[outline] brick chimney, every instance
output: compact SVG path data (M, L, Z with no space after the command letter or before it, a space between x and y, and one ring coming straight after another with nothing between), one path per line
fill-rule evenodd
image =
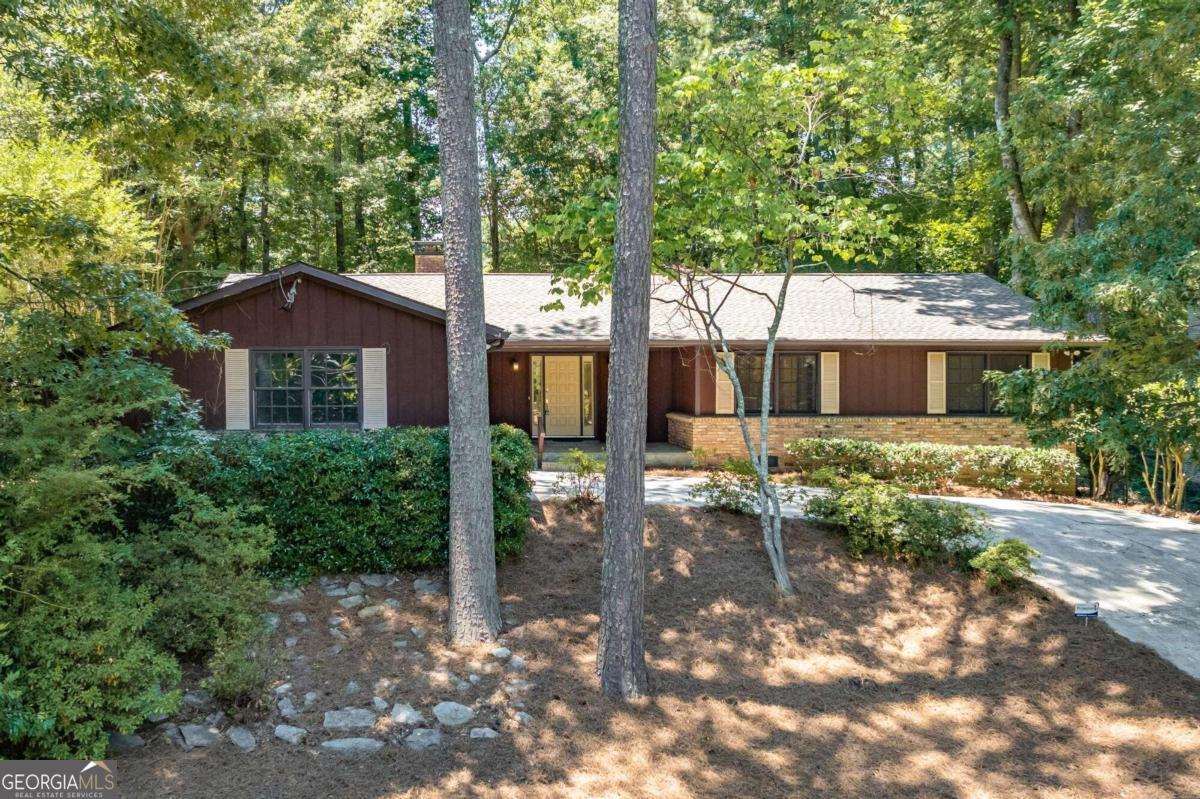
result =
M439 241L414 241L415 269L416 273L444 273L444 256L443 243Z

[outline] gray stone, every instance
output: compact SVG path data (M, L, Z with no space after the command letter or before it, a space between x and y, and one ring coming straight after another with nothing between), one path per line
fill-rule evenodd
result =
M383 748L384 742L378 739L366 738L343 738L325 741L320 744L320 750L328 752L345 755L359 755L373 753Z
M502 660L508 659L511 655L511 650L506 647L501 646L494 649L491 651L492 656Z
M440 594L444 592L442 580L438 579L416 578L413 584L414 591L419 594L428 595Z
M291 744L296 745L301 744L308 732L305 729L285 724L279 724L274 729L274 736L279 739Z
M383 605L393 610L400 610L402 607L402 603L398 600L390 597L384 600Z
M393 647L399 649L406 648L408 645L408 641L405 639L397 639L393 641Z
M231 742L240 750L244 752L250 752L257 748L257 741L253 733L247 728L243 726L234 726L227 731L227 736Z
M304 594L303 590L299 588L294 588L290 589L285 589L278 592L270 599L271 604L290 604L301 600Z
M212 700L210 695L205 691L201 689L195 689L184 693L182 699L182 704L188 707L196 709L202 709L206 708L210 705Z
M368 586L376 588L380 588L395 582L396 578L390 575L382 574L364 574L359 576L359 581Z
M365 708L346 708L338 710L325 711L323 724L324 728L332 730L345 730L369 728L375 725L376 717L373 711Z
M165 721L169 718L169 714L163 713L152 713L147 716L146 720L150 723L158 724Z
M471 708L456 702L443 701L433 707L433 714L442 725L449 726L461 726L474 718L475 714Z
M426 634L425 630L419 626L414 626L410 628L410 633L416 638L420 640L424 638Z
M360 609L357 614L359 618L364 619L375 618L381 616L385 613L386 609L383 605L372 605Z
M328 618L327 623L330 627L340 627L346 623L346 619L339 615L333 615Z
M287 693L291 690L292 686L291 682L286 682L274 688L274 692L277 696L281 696Z
M526 661L518 655L513 655L508 662L509 669L513 671L523 671L526 667Z
M524 680L513 680L504 686L504 691L511 697L527 692L534 687L534 683Z
M359 606L365 601L363 596L360 594L354 594L340 600L338 604L343 608L350 609Z
M426 720L423 714L413 708L410 704L404 703L396 703L391 710L390 718L395 723L409 725L413 725L424 724Z
M324 595L328 597L345 597L349 593L345 587L341 586L337 586L324 589L323 590Z
M472 684L478 684L481 680L480 674L472 673L468 675L468 681Z
M205 719L206 724L211 727L219 726L225 719L225 714L221 711L216 711L216 712L209 714Z
M361 595L363 592L363 585L357 581L352 581L347 587L348 593L352 595Z
M297 714L297 710L290 698L284 696L277 704L278 711L283 718L290 720L295 718Z
M441 733L433 729L421 728L415 730L405 738L405 744L409 749L420 751L439 746L441 743Z
M294 648L298 643L298 638L293 636L285 638L285 647L290 648Z
M340 629L334 628L329 628L329 635L337 640L347 640L347 636Z
M356 693L361 690L361 686L356 681L350 680L346 685L344 689L344 693L348 695Z
M383 697L375 696L372 700L372 705L376 712L381 713L387 712L388 706L388 702Z
M470 730L469 735L470 739L491 739L499 737L500 733L495 730L488 727L475 727Z
M181 734L180 733L178 725L169 722L158 725L158 730L169 742L178 747L186 748Z
M344 650L341 644L336 644L328 648L322 653L328 656L335 656L339 654Z
M195 724L188 724L179 726L179 732L182 737L185 749L201 748L211 746L219 742L220 734L217 729Z
M279 614L272 612L265 612L263 616L264 625L269 634L277 630L281 622L281 618Z
M308 619L305 613L298 611L296 611L289 614L289 620L293 623L302 625L307 623Z
M381 633L390 632L392 628L391 622L386 621L381 622L368 625L366 629L372 633Z
M532 716L528 713L523 711L518 711L514 717L518 724L522 726L528 726L532 724L534 720Z
M116 732L111 732L109 736L109 751L116 754L125 753L141 748L145 746L145 741L139 734L124 734Z
M304 696L304 703L306 707L311 705L316 702L319 697L318 692L314 691L308 691Z

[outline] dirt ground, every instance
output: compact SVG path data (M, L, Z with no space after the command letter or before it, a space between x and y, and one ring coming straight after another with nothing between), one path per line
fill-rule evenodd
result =
M315 689L321 697L294 722L314 732L304 746L272 739L275 714L252 723L260 746L246 755L228 743L184 753L160 736L141 750L109 760L127 797L650 797L1045 797L1200 797L1200 684L1146 650L1114 635L1104 624L1082 625L1065 606L1030 585L1007 595L990 594L977 580L948 571L849 559L837 537L801 523L787 523L785 535L797 597L786 600L775 595L754 520L665 507L648 508L646 642L653 697L629 707L598 698L594 679L600 556L599 513L537 505L525 556L500 567L500 593L516 623L503 640L529 664L519 676L535 686L510 698L503 688L514 680L487 652L456 654L445 651L445 597L414 595L409 574L392 590L366 589L373 602L390 595L398 609L367 627L350 611L344 652L329 656L326 619L340 608L311 585L301 604L279 608L284 621L272 639L279 652L278 682L291 681L293 697ZM338 706L368 706L377 688L390 701L409 702L429 718L432 703L447 698L477 707L477 721L445 734L441 748L417 752L396 743L409 729L381 724L370 735L392 741L379 752L352 759L319 751L321 712ZM477 669L479 684L463 690L441 681L442 667L460 676ZM502 732L495 740L468 739L467 727L489 725ZM298 607L310 618L303 630L286 619ZM342 695L347 680L360 682L363 694ZM524 727L514 717L520 709L534 716ZM289 635L301 639L290 651L283 644Z

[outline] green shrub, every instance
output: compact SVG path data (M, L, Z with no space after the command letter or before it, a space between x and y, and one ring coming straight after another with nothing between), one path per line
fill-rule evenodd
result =
M216 508L208 497L182 488L166 525L156 520L144 521L129 539L128 556L123 575L126 582L143 587L156 601L146 630L160 647L181 655L201 656L215 651L219 640L225 638L248 639L260 632L268 585L260 573L269 556L274 535L266 525L247 523L242 507Z
M258 519L276 532L268 572L277 577L299 580L318 572L391 571L442 566L447 557L449 475L447 429L409 427L366 432L314 431L269 435L231 434L219 436L183 456L174 466L197 490L224 499L251 502L259 508ZM529 511L529 473L533 463L533 449L528 434L503 424L492 429L492 465L497 557L503 558L522 550Z
M205 686L214 698L229 705L244 708L264 705L267 698L267 685L272 673L273 659L265 638L248 635L225 636L216 644L214 653L207 663L210 675L205 681Z
M1021 489L1049 493L1072 490L1078 465L1076 456L1067 450L985 445L956 445L921 443L886 443L835 438L806 438L790 442L786 448L797 468L807 476L821 469L833 469L840 478L862 473L879 480L892 480L922 491L941 490L955 482L1007 491Z
M570 503L580 506L593 505L601 499L600 491L605 469L604 462L583 452L578 448L569 449L562 461L567 470L556 480L556 487L566 494Z
M744 515L748 515L757 512L759 499L759 488L757 476L753 466L748 459L727 459L719 469L710 471L704 482L692 488L690 494L692 499L702 502L706 508Z
M988 575L989 584L998 585L1006 584L1030 571L1029 558L1037 554L1020 542L1010 539L992 547L990 526L981 512L959 503L913 497L897 486L878 482L866 475L856 475L835 485L827 495L813 497L808 501L807 512L819 520L836 526L846 534L848 551L855 557L874 554L917 562L948 562L960 568L982 571Z
M898 531L905 517L910 500L904 490L898 487L880 483L865 475L855 475L832 489L828 495L812 497L807 503L807 512L818 519L841 528L847 535L847 544L851 555L858 558L870 552L892 557L901 554L901 542Z
M974 556L969 563L972 568L984 574L990 587L997 588L1010 586L1020 579L1032 575L1033 571L1031 560L1040 554L1027 544L1017 539L1009 538L1001 541Z
M819 487L830 487L836 485L838 480L842 479L838 474L835 468L828 466L822 466L808 474L806 480L808 485Z

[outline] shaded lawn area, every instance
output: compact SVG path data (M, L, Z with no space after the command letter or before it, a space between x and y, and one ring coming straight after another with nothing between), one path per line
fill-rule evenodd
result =
M1084 628L1067 607L1033 586L996 596L972 578L939 568L917 569L877 560L852 561L837 536L802 523L785 521L785 539L798 597L786 600L775 595L755 520L668 507L648 507L646 638L654 697L629 707L599 699L594 679L600 556L599 511L576 512L550 504L537 506L525 556L500 568L501 599L515 607L519 623L504 640L529 662L527 678L537 683L523 701L536 722L523 730L503 720L513 707L494 708L503 736L493 741L468 740L464 730L448 733L442 748L418 753L391 743L380 752L350 760L269 739L275 716L263 717L258 751L243 755L228 744L184 754L162 740L113 762L126 795L208 797L574 796L885 797L1200 797L1200 685L1155 655L1094 623ZM393 650L390 636L362 636L334 661L315 664L331 685L388 676L398 683L392 700L409 701L425 712L440 698L469 701L453 689L430 686ZM407 598L398 625L425 624L430 658L415 668L464 656L444 653L444 596L430 602ZM310 587L306 600L310 616L331 611L335 602Z

